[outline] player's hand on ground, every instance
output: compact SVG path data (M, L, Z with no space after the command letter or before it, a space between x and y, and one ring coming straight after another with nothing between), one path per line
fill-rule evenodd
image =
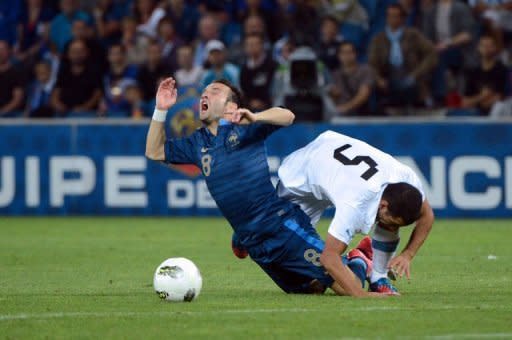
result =
M250 124L255 122L256 120L256 115L249 110L247 109L241 108L229 113L228 114L228 119L234 124Z
M168 110L171 106L175 104L177 100L177 93L176 84L175 80L171 77L169 77L162 81L159 86L157 91L156 98L156 105L157 109L162 110Z
M376 298L386 298L392 296L398 296L401 295L397 293L395 294L385 293L373 292L367 292L367 297Z
M391 260L388 265L389 269L393 270L399 277L403 277L405 275L409 280L410 278L410 268L411 258L406 254L402 253Z

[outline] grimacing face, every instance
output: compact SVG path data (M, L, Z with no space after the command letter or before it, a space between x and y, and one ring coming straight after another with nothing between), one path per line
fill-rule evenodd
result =
M228 86L220 83L212 83L206 87L201 96L199 112L200 119L203 123L208 124L222 118L226 112L231 112L237 108L236 104L228 100L230 98L231 90Z

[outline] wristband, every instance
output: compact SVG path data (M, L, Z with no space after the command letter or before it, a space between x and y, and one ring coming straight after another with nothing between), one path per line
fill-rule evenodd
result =
M167 114L167 110L159 110L156 106L153 114L152 119L159 122L165 122Z

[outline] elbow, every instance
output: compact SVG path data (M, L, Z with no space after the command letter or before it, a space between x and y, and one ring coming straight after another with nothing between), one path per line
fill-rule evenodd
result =
M146 158L153 161L157 161L158 159L157 154L149 148L146 148L145 155Z
M287 124L286 124L287 126L293 124L293 123L295 119L295 115L292 111L288 110L286 110L287 112Z

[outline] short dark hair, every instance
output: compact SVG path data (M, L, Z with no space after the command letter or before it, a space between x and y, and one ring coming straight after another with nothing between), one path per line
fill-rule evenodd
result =
M337 51L339 53L343 47L347 46L351 46L354 52L357 54L357 48L355 44L351 41L347 40L343 40L339 45Z
M391 9L395 9L399 10L401 17L404 18L407 16L406 10L405 10L404 6L399 3L396 3L388 5L387 10Z
M496 46L498 43L497 39L494 35L488 34L485 34L481 35L479 40L481 41L482 40L486 39L491 40Z
M228 87L231 91L230 97L227 99L230 101L236 103L238 107L243 107L243 96L242 91L230 82L229 80L225 79L218 79L211 82L214 83L219 83L224 85Z
M331 15L327 15L322 18L322 23L325 22L330 22L337 26L339 25L339 22L337 18Z
M405 225L409 225L418 219L420 214L422 203L422 195L418 189L407 183L402 182L398 183L388 184L383 193L382 199L386 200L388 203L388 210L393 217L399 217L403 219Z

